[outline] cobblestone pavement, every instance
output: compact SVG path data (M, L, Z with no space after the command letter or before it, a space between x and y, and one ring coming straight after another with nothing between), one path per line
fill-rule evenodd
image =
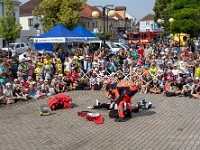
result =
M155 109L142 111L137 114L133 114L133 118L126 122L119 123L109 118L107 110L97 110L101 113L105 120L104 124L100 125L95 125L93 122L87 121L83 118L77 115L77 111L88 110L87 106L94 104L97 97L101 102L106 101L103 91L74 91L66 93L73 98L73 103L77 105L73 109L57 110L53 115L44 117L39 116L39 106L46 103L46 99L29 102L30 103L16 104L0 108L0 150L48 150L46 149L68 150L148 150L200 150L200 115L199 111L200 105L200 101L196 99L180 98L167 98L160 95L138 94L133 98L133 102L141 101L144 97L147 101L151 101L156 107Z

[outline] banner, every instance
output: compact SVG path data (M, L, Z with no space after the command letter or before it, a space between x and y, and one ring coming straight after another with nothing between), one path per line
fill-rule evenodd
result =
M65 38L34 38L34 43L65 43L66 42Z

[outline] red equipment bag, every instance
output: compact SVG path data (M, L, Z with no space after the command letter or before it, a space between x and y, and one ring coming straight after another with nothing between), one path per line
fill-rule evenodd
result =
M74 107L70 104L71 99L72 101L71 97L68 96L63 94L60 94L55 97L50 98L47 103L49 107L53 110L66 108L70 108Z
M54 97L51 97L47 102L49 108L50 106L51 110L55 110L59 108L57 107L61 107L58 105L60 105L59 100Z
M77 114L82 117L85 117L87 119L85 120L92 121L96 124L103 124L104 123L104 119L103 118L100 114L93 115L91 114L96 114L88 111L81 111L83 112L78 112Z

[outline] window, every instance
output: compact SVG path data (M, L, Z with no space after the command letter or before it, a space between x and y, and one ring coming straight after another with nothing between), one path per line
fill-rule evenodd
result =
M150 29L146 29L146 32L150 32Z
M28 18L28 26L33 26L33 18Z
M15 48L20 48L20 45L18 43Z
M96 21L96 28L98 28L98 21Z
M95 27L95 23L93 21L93 29Z
M88 28L90 28L90 22L88 22Z
M146 22L146 26L149 26L151 24L148 22Z
M21 47L25 47L26 46L22 43L21 42Z

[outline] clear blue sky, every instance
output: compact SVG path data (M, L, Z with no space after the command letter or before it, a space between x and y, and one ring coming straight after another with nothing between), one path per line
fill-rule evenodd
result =
M100 5L105 6L105 5L114 4L114 6L126 6L127 10L128 13L135 17L136 17L137 21L138 21L144 17L146 15L150 13L154 13L153 12L152 10L155 2L155 0L88 0L87 4L94 6ZM24 2L22 3L29 1L27 0L18 0L22 2Z

